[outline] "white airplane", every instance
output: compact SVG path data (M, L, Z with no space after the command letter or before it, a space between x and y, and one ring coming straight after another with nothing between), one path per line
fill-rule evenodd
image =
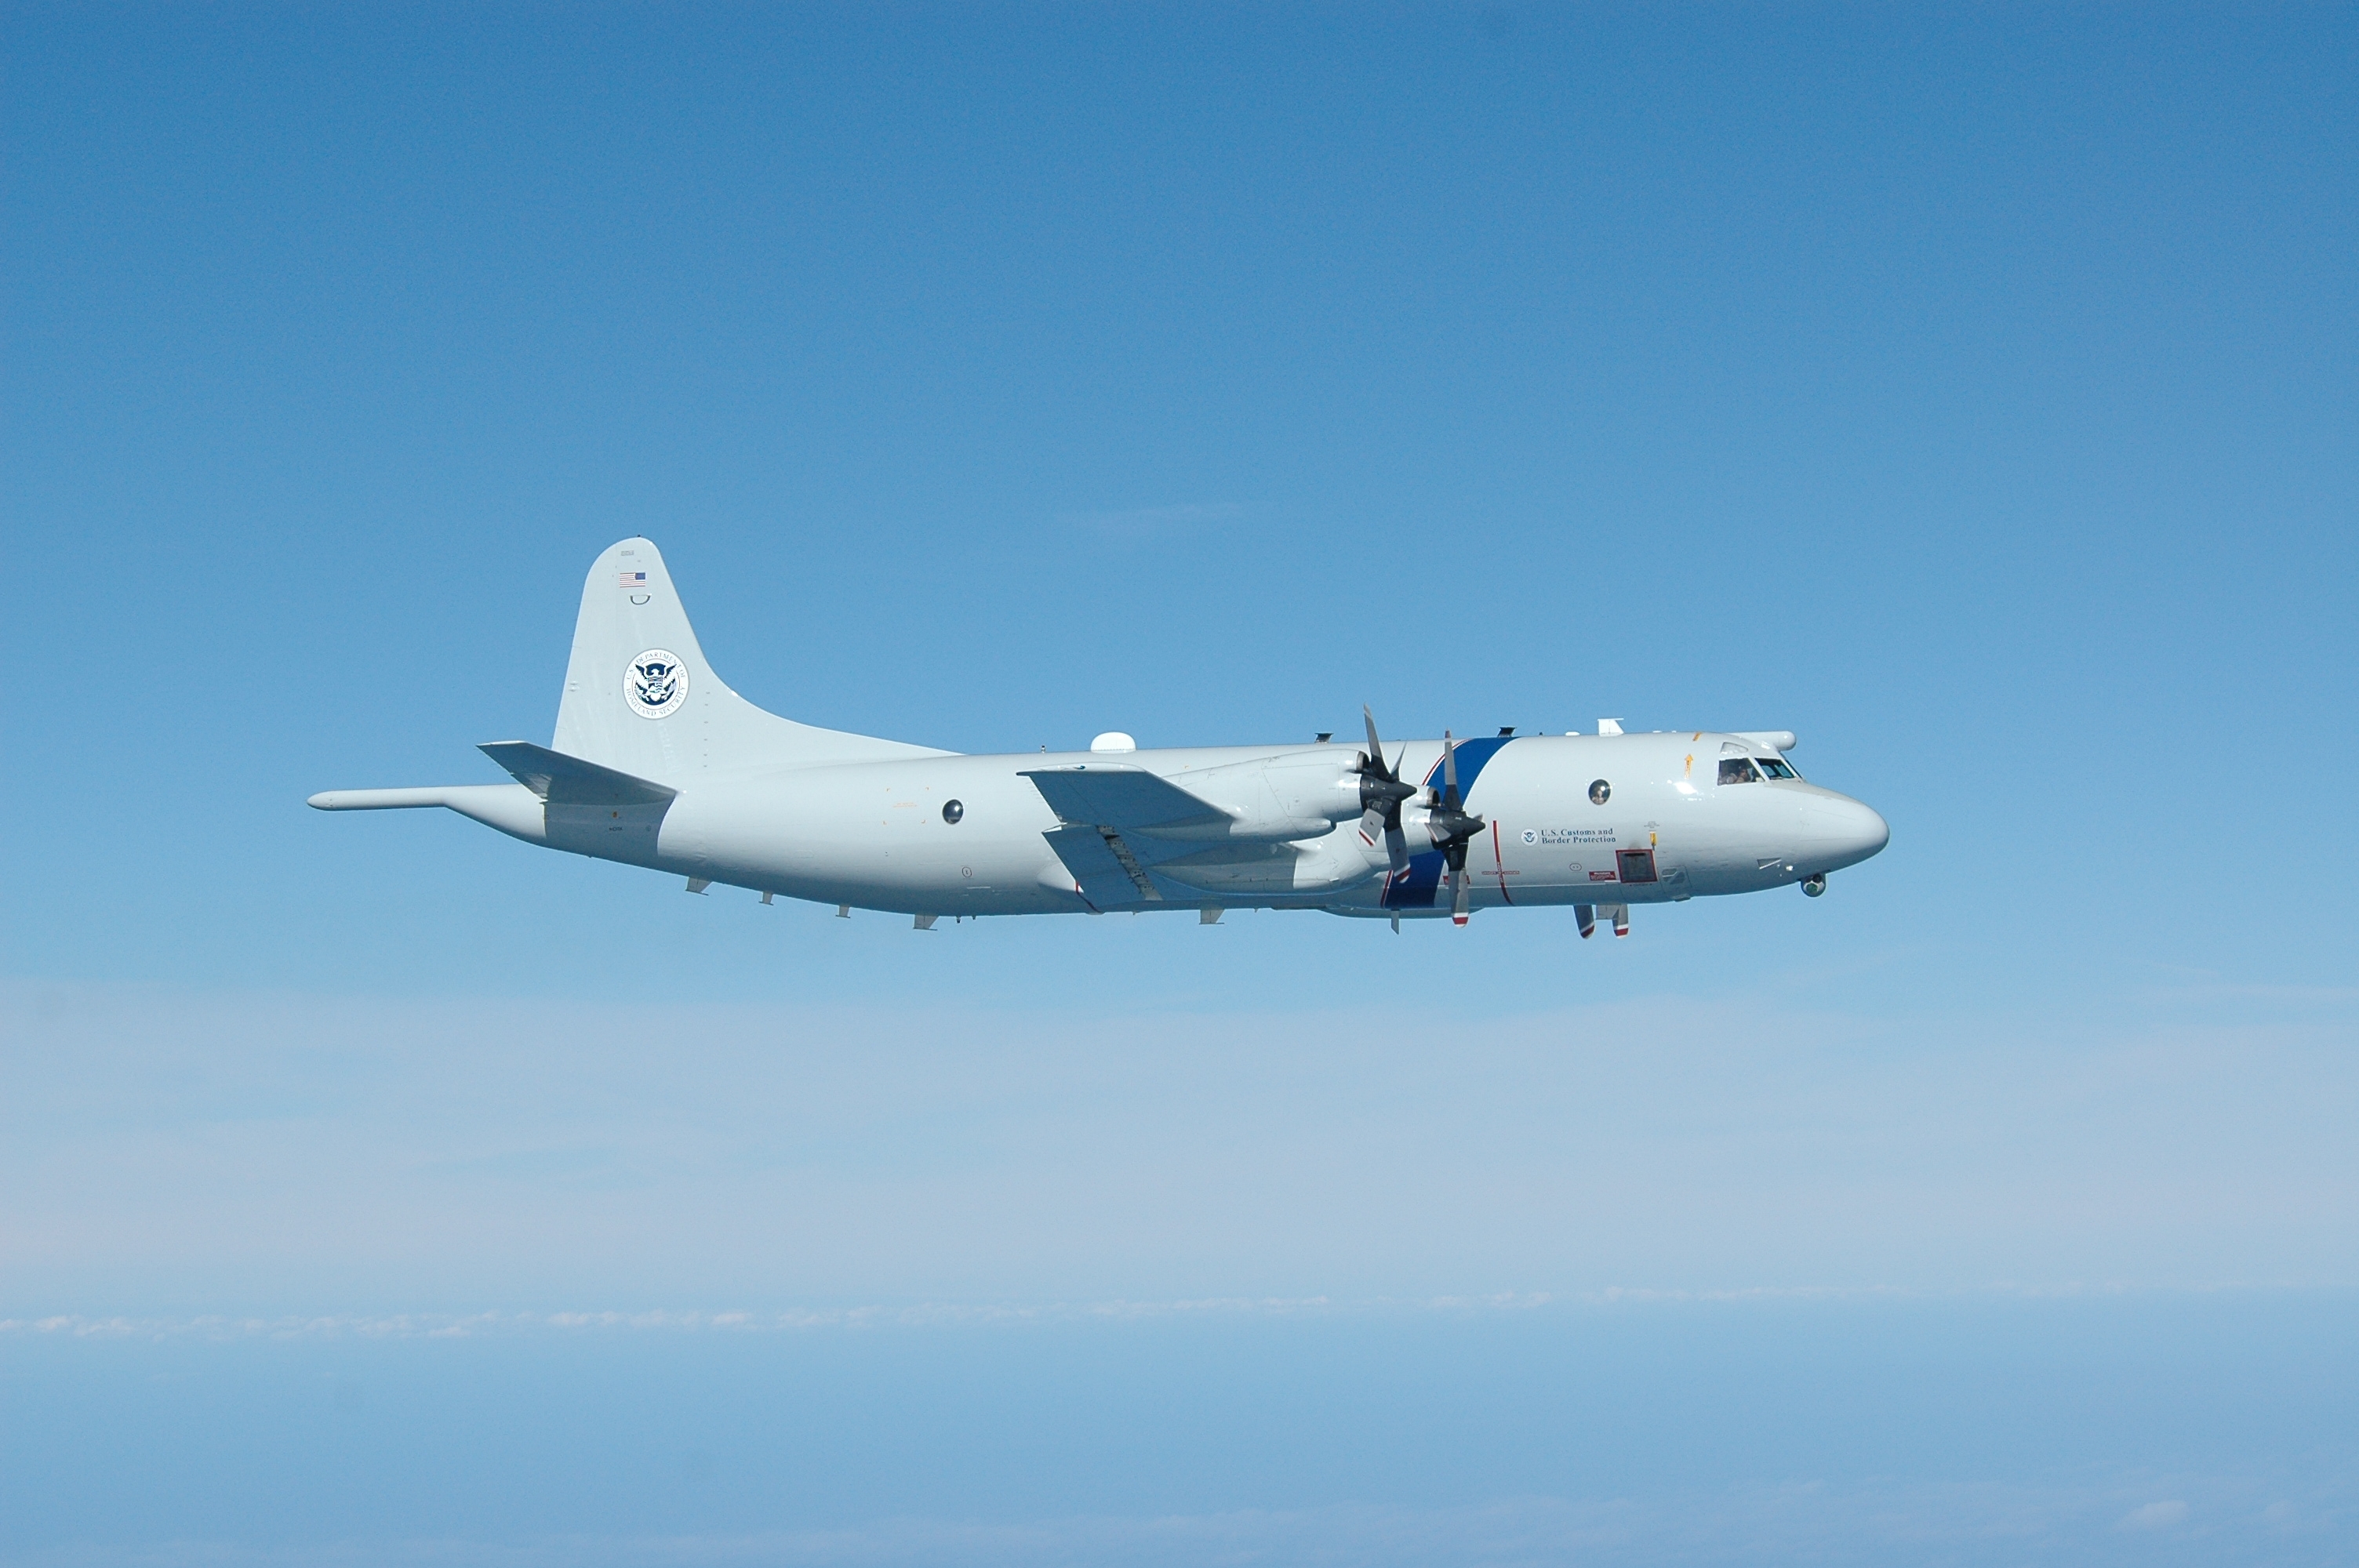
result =
M1626 935L1629 906L1796 884L1817 897L1831 872L1872 857L1888 841L1886 822L1864 804L1803 781L1785 757L1797 742L1791 731L1626 733L1610 719L1593 735L1518 735L1403 742L1389 756L1369 715L1365 743L1141 750L1124 733L1100 734L1087 752L967 755L799 724L756 708L722 682L705 661L659 552L636 536L603 551L586 581L552 744L505 741L481 746L517 783L322 792L309 804L326 811L443 806L530 843L683 875L692 893L716 882L824 903L912 914L921 929L946 916L1196 909L1209 925L1227 907L1303 908L1382 919L1450 916L1463 926L1474 909L1572 905L1583 938L1602 918Z

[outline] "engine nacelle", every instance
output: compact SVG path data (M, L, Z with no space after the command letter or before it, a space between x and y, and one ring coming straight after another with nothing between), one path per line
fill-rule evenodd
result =
M1184 771L1169 776L1169 783L1219 808L1231 821L1157 828L1152 836L1180 841L1277 843L1320 838L1331 832L1337 823L1360 816L1359 775L1351 768L1352 752L1331 747L1207 769Z

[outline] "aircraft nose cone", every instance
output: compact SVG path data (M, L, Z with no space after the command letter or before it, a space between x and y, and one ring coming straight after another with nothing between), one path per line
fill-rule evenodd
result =
M1889 826L1877 811L1850 797L1834 796L1812 801L1805 812L1805 828L1811 844L1811 857L1825 870L1838 869L1868 859L1885 848L1889 839Z
M1864 860L1879 852L1888 844L1890 836L1888 823L1878 812L1862 803L1854 801L1853 805L1859 816L1857 858Z

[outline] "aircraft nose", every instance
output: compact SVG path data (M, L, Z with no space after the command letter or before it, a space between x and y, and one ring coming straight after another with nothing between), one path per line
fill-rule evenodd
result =
M1859 862L1878 853L1889 841L1889 826L1878 813L1860 801L1842 796L1832 796L1812 801L1805 812L1806 831L1811 841L1813 858L1830 871Z

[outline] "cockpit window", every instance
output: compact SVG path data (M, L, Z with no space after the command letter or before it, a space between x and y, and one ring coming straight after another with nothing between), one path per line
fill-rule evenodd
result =
M1751 759L1740 756L1721 758L1718 767L1718 784L1727 784L1760 782Z
M1799 777L1788 762L1777 758L1759 758L1755 760L1760 769L1768 778L1791 780Z

